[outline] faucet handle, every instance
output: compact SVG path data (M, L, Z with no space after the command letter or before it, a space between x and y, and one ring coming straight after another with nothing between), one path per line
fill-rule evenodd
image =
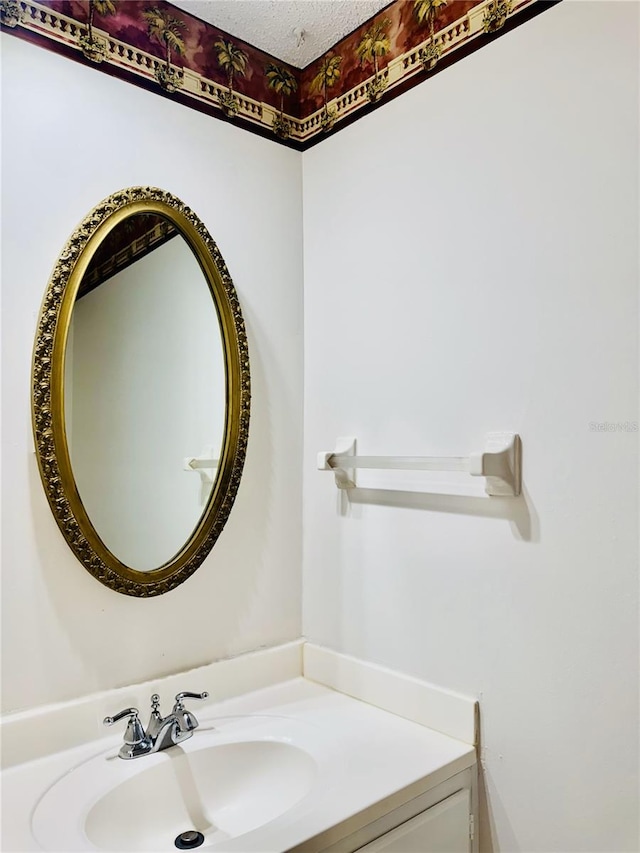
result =
M128 723L125 731L124 742L119 751L119 756L124 759L131 759L147 753L151 752L153 745L140 722L138 715L138 709L134 708L127 708L112 716L105 717L103 721L104 725L110 726L122 719L128 718Z
M183 699L190 698L203 700L208 698L209 696L208 692L196 693L185 691L177 694L175 698L175 704L173 710L174 713L184 710Z
M113 716L108 716L104 718L103 723L106 726L110 726L122 719L128 717L132 719L138 716L139 712L137 708L128 708L119 712Z
M147 738L143 727L139 720L137 708L128 708L119 712L113 716L108 716L104 718L103 723L106 726L110 726L122 719L128 718L128 722L124 737L124 743L133 746L140 744Z
M186 691L177 694L175 698L175 704L172 713L180 716L179 723L180 731L186 736L197 728L199 724L195 715L188 710L184 708L183 699L189 698L200 699L204 699L208 698L209 694L205 692L199 694Z

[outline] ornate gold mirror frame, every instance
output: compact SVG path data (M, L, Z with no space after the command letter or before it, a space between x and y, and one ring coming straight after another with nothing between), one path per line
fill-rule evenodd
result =
M44 488L55 519L66 541L82 565L99 581L119 593L142 597L154 596L170 591L193 574L211 550L226 523L237 493L246 453L250 410L250 375L246 331L237 295L223 258L204 224L183 202L169 193L154 187L133 187L117 192L101 202L88 214L69 239L55 266L46 291L37 328L32 371L32 417L37 459ZM171 560L154 571L139 571L123 564L103 543L86 512L79 495L71 465L65 425L64 396L65 356L73 306L83 277L96 251L110 232L126 218L141 213L159 214L171 222L190 246L205 276L218 312L226 369L226 417L219 471L204 511L187 542Z

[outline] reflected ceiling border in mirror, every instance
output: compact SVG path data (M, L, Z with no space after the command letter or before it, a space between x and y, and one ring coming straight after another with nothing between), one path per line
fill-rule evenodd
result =
M246 453L250 411L250 378L247 336L238 298L224 260L206 227L190 208L170 193L154 187L131 187L112 194L93 209L75 230L58 259L47 288L37 328L32 369L32 418L37 459L44 488L55 519L67 543L83 566L99 581L117 592L137 597L151 597L170 591L193 574L211 550L226 523L238 490ZM74 301L83 276L102 240L124 219L139 213L157 213L169 219L187 241L199 262L211 291L219 316L226 363L226 417L224 442L219 473L205 510L188 541L170 561L155 571L144 572L125 566L106 547L96 532L80 499L71 467L64 420L64 369L66 346Z

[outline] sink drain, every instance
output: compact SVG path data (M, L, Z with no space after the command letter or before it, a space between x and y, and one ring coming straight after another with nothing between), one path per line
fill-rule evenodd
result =
M188 850L196 848L202 845L205 839L203 834L197 831L189 830L179 835L174 841L175 847L181 850Z

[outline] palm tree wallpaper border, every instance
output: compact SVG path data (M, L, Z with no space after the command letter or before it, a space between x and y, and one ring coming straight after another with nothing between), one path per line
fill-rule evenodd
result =
M194 108L295 149L305 150L330 135L550 7L561 0L396 0L305 68L298 69L161 0L0 0L0 21L3 30Z

